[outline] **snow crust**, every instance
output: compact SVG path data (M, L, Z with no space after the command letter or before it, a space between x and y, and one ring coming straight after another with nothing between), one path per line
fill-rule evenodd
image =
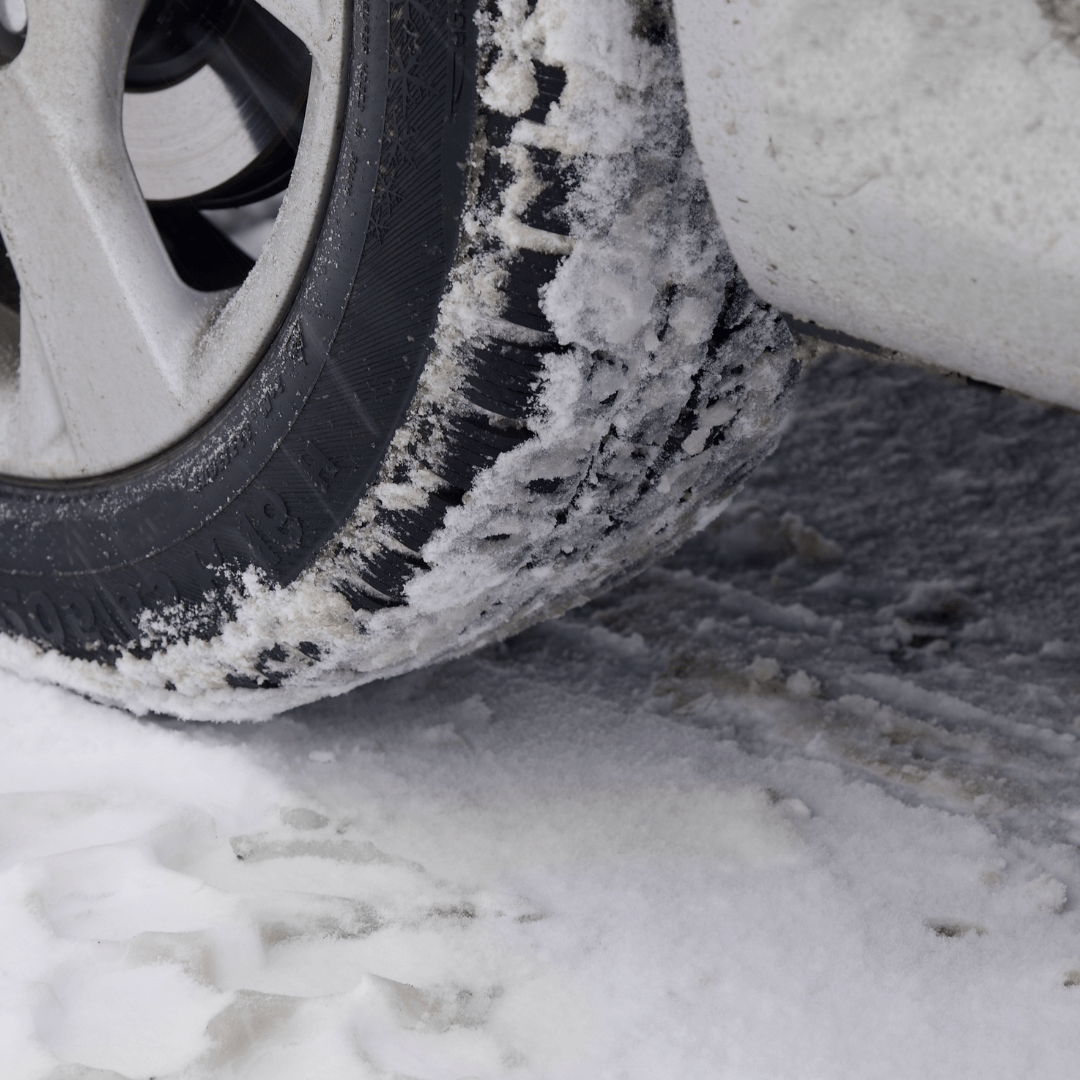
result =
M796 1075L807 1080L1004 1080L1073 1077L1080 1044L1080 855L1076 584L1060 567L1080 564L1080 537L1069 525L1079 479L1079 418L916 372L834 357L809 372L788 438L726 514L671 559L589 605L472 656L364 687L262 724L190 725L135 717L0 674L0 1054L5 1080L293 1080L297 1078L755 1080Z
M405 421L396 435L378 480L323 558L288 588L269 587L253 570L235 584L236 615L213 640L175 640L183 613L144 620L145 643L172 641L147 659L124 653L113 668L42 653L31 643L0 639L3 663L141 713L156 711L197 719L265 718L294 705L469 649L566 610L668 551L718 514L753 464L772 450L784 410L779 402L794 377L790 336L774 311L736 290L737 272L712 213L688 132L675 42L650 43L638 25L643 12L627 0L600 0L588 5L539 0L529 16L522 0L507 0L479 19L482 44L500 57L479 92L488 105L517 114L528 106L534 60L564 69L568 82L543 124L519 119L506 158L517 177L496 206L472 200L465 215L463 248L440 312L436 343ZM354 614L337 586L358 576L359 559L401 544L376 521L380 510L423 507L443 482L417 463L416 444L442 454L449 416L477 411L462 394L473 348L495 336L537 345L545 340L501 317L506 268L522 247L567 255L541 301L563 350L550 352L527 440L484 472L420 554L427 566L407 584L405 607ZM535 184L525 147L556 149L573 168L569 238L528 228L517 217ZM664 446L689 401L698 401L692 427L674 454ZM237 689L228 677L257 682L269 673L284 683L279 689ZM725 310L730 318L727 340L714 349L709 338ZM265 653L276 644L286 659L267 664Z

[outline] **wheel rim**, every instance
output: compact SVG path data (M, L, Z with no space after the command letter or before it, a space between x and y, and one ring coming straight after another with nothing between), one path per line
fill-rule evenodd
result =
M211 6L194 0L37 0L28 0L22 30L11 15L15 0L0 0L4 38L0 43L0 227L10 261L0 260L0 472L12 477L63 479L100 475L143 461L187 436L216 411L253 366L286 311L317 228L336 149L346 36L344 0L240 0ZM289 185L272 233L254 267L201 216L200 208L247 204L283 187ZM124 93L130 57L132 86Z

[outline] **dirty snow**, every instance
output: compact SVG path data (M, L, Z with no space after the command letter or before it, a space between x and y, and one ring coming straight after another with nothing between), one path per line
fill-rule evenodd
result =
M909 369L831 356L809 372L787 438L724 517L667 562L579 611L468 658L368 686L259 725L193 725L131 716L0 675L0 1051L5 1080L116 1080L120 1078L673 1078L1071 1078L1080 1049L1080 775L1077 593L1080 418Z

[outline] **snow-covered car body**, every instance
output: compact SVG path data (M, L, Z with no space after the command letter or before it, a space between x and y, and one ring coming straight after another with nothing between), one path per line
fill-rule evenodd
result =
M1076 183L1080 153L1080 5L1071 0L676 0L675 7L694 136L716 211L740 267L758 294L794 317L967 375L1074 408L1080 406L1080 288L1080 185Z

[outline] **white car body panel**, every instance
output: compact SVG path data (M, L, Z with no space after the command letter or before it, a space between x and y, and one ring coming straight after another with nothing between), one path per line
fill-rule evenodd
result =
M1080 3L1065 0L674 0L694 135L718 216L742 271L759 294L791 315L970 376L1077 409L1080 402Z

